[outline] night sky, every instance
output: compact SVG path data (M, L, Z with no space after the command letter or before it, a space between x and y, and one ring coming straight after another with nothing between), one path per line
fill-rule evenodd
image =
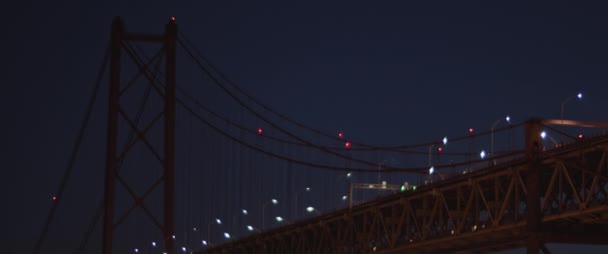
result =
M3 176L0 181L3 202L2 239L3 253L29 253L40 233L65 169L110 37L110 26L114 16L123 16L128 31L161 34L170 16L175 16L180 31L226 76L263 103L296 120L329 133L343 131L350 138L372 144L414 144L467 134L467 129L489 130L492 123L509 115L515 123L531 117L559 118L561 102L583 92L583 101L573 100L566 105L565 118L598 122L607 121L608 45L606 3L581 3L577 1L548 1L540 3L521 1L408 1L331 0L325 1L213 1L57 1L14 1L11 8L5 7L3 26L4 40L1 111L4 117L2 147ZM239 218L240 209L247 208L257 218L261 208L272 197L291 200L284 206L266 206L267 212L294 220L304 215L303 206L313 205L323 212L344 205L340 199L347 185L344 173L302 167L259 155L203 127L181 108L177 113L178 129L176 235L179 245L197 249L210 228L218 242L221 232L227 231L237 236L245 234L244 227L249 223L261 225L258 219ZM102 196L108 81L105 77L72 175L41 253L74 253ZM265 134L273 135L273 129L233 102L205 77L184 50L179 50L177 65L178 85L207 106L252 129L264 128ZM116 241L116 253L132 253L134 248L149 250L151 241L159 241L160 235L153 229L139 210L121 229L124 237ZM125 169L125 178L134 183L140 193L159 174L158 167L139 145ZM239 137L276 152L322 163L351 166L347 161L246 137L244 132L217 124ZM417 160L373 152L361 157L373 161L408 167L426 163L424 156ZM605 253L608 248L570 245L548 245L552 253L570 253L576 250L588 253ZM99 224L91 237L86 253L99 253ZM381 179L400 185L410 175L382 175ZM367 182L377 181L376 175L358 174L351 181ZM125 105L134 109L141 95L132 93ZM124 79L133 74L133 64L125 61ZM217 217L225 218L223 228L210 223ZM155 45L142 44L142 48L152 56ZM152 197L148 204L156 210L160 203ZM305 186L312 186L311 194L300 192ZM321 138L313 135L309 139L322 144ZM149 110L158 109L160 102L149 105ZM293 201L294 193L299 193L300 203ZM522 249L503 253L523 253ZM277 120L282 127L286 121Z

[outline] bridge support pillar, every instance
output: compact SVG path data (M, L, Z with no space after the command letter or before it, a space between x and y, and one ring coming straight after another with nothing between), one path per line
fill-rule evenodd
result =
M531 161L526 171L525 178L525 184L527 192L526 199L526 218L528 235L527 236L527 254L538 254L543 246L541 231L541 211L540 207L541 175L542 166L539 160L539 156L542 148L541 144L540 135L542 128L539 119L530 119L526 125L525 136L526 152Z

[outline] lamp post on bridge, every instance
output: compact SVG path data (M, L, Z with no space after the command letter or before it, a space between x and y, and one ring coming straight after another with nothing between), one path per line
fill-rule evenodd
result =
M311 188L309 187L305 187L305 189L300 191L296 193L295 198L295 203L296 201L295 208L295 213L294 218L297 218L299 215L299 195L305 192L310 192L311 190Z
M498 119L492 124L491 129L491 142L490 157L494 157L495 156L494 151L494 130L495 128L503 119ZM512 123L509 121L511 120L509 115L507 115L504 119L508 124Z
M354 176L352 172L349 172L345 174L347 175L339 174L339 175L336 179L336 181L337 185L339 189L341 187L339 183L340 183L344 176L344 178L346 178L346 190L347 195L344 195L340 197L342 201L346 201L348 199L348 195L350 195L350 191L352 182L352 180Z
M572 99L577 98L580 100L582 100L582 92L580 92L575 96L568 97L562 101L561 106L561 112L560 116L561 122L563 125L564 115L564 111L566 103L567 103L572 100Z
M266 206L271 204L276 205L278 204L278 200L273 198L269 202L262 204L262 214L261 212L262 218L262 230L265 230L265 208Z
M212 237L211 236L211 229L210 229L212 224L214 223L221 226L222 222L219 218L216 218L215 221L209 222L207 225L207 237L209 241L213 241Z

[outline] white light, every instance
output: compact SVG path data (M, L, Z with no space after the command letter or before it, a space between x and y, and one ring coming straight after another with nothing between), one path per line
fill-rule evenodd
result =
M442 139L444 145L446 145L448 141L447 137L444 137L443 140Z
M152 246L155 247L156 247L156 242L152 242Z
M577 95L578 99L582 99L582 93L579 92Z
M181 248L183 252L186 252L186 247L183 247Z
M343 195L345 196L342 196L342 200L347 200L348 196L347 198L347 195Z
M224 236L226 239L230 239L231 237L229 233L225 232L224 231Z
M282 222L283 220L283 218L279 216L278 216L275 218L277 222Z
M350 178L352 176L352 172L348 172L346 175L347 178Z
M249 225L247 225L247 229L250 231L254 231L254 230L253 226Z
M202 245L206 246L208 244L206 240L202 240Z
M195 228L194 226L193 231L195 231L196 233L197 229L196 226Z
M139 251L136 247L134 250L135 253L138 253Z
M544 139L546 138L546 132L544 131L542 131L540 135L541 138Z
M222 224L222 221L218 218L216 218L216 223L218 224Z
M175 239L175 235L172 235L172 239Z
M486 155L486 153L483 149L480 153L481 160L482 159L484 159Z
M506 119L507 123L510 123L510 119L511 121L510 116L506 116L505 121Z
M271 201L274 205L278 204L278 200L276 199L272 199Z
M434 167L430 167L432 168L429 168L429 174L433 174L434 172Z
M308 192L310 192L311 188L310 187L306 187L305 190Z
M245 209L242 209L242 213L243 215L247 215L248 213L249 212Z
M306 211L309 212L313 212L315 210L314 207L309 206L309 207L306 208Z

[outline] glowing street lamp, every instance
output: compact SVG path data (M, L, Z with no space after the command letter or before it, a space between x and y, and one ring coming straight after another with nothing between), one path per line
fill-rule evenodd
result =
M279 221L279 223L284 221L285 220L281 217L280 216L276 216L275 219L278 223Z
M320 211L315 208L311 206L310 206L306 208L306 210L308 213L312 213L315 212L319 215L321 214Z
M552 136L547 133L545 132L547 131L542 131L540 134L541 139L543 139L543 140L547 138L549 138L552 143L557 146L558 144L558 143Z
M231 236L228 232L224 232L224 238L226 239L230 239L231 237Z
M485 158L486 154L485 150L482 150L480 153L480 158L483 159Z

